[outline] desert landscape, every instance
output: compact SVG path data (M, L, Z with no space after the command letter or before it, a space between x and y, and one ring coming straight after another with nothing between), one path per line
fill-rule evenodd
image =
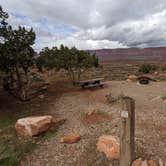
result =
M166 2L162 0L155 0L147 2L142 0L121 0L117 1L105 0L93 0L89 1L83 0L46 0L27 1L19 0L0 0L0 166L166 166L166 49Z
M165 81L150 82L150 85L142 85L135 81L133 82L129 82L124 79L118 81L105 79L103 88L82 89L78 86L73 86L68 80L61 78L63 74L58 72L56 78L52 75L48 77L49 83L46 90L42 91L39 95L27 103L21 103L5 92L2 92L0 97L1 105L0 114L1 116L2 138L7 138L10 140L15 132L9 133L13 128L14 124L19 118L23 118L29 116L36 116L49 115L59 119L65 119L64 124L59 125L43 134L39 137L35 137L31 140L33 144L31 146L32 152L21 161L21 165L35 165L33 166L44 165L76 165L81 166L90 165L94 165L98 166L103 165L119 165L118 160L113 160L97 150L97 143L100 136L107 135L111 135L119 137L120 133L120 110L121 108L118 102L109 102L108 95L110 94L114 97L118 96L122 94L132 97L136 101L135 118L136 118L135 125L135 148L136 158L142 158L146 160L153 160L157 162L161 159L165 163L166 153L165 149L166 143L166 129L164 125L166 117L165 113L166 109L166 100L161 98L166 94L165 87ZM71 144L66 144L60 143L60 140L63 136L76 134L80 134L80 139L77 143ZM4 95L6 96L4 100Z
M67 120L58 130L55 136L46 141L40 143L40 146L29 156L26 159L22 164L30 166L32 164L36 166L41 165L78 165L76 166L94 165L98 166L103 165L107 166L112 164L109 159L101 153L96 150L97 139L102 135L114 135L119 136L119 120L120 116L118 104L109 104L106 100L106 95L110 92L116 95L123 93L134 98L136 101L136 156L148 159L153 159L157 161L160 157L163 161L166 157L166 148L162 148L166 146L165 138L166 130L164 125L165 121L166 102L164 102L159 98L164 92L165 83L162 82L156 83L146 86L139 85L135 83L127 83L124 81L107 81L103 89L81 91L77 89L75 92L65 93L55 102L53 102L50 110L47 110L47 114L67 119ZM81 135L81 139L78 143L71 145L64 145L59 143L61 136L74 133L78 133ZM90 110L93 114L88 114Z

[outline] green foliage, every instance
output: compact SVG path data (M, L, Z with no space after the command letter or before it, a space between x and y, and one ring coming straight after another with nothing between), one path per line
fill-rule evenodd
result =
M162 66L161 69L162 71L166 71L166 64Z
M158 69L158 66L153 64L147 64L149 63L145 64L142 64L139 69L139 72L141 72L145 74L149 73Z
M10 119L6 119L4 120L0 120L0 125L1 129L0 136L0 166L15 166L19 165L20 161L26 154L31 152L34 148L36 144L31 141L33 140L27 140L19 139L17 136L13 127L10 127L13 125L13 121Z
M162 100L166 100L166 94L162 96L161 95Z
M8 18L8 14L3 11L1 6L0 8L0 25L1 23L0 30L0 40L1 38L0 47L0 70L8 74L7 78L5 79L4 86L8 91L9 89L12 93L14 91L13 87L18 87L14 90L18 93L14 94L17 95L21 100L25 100L29 99L28 90L29 92L29 85L28 70L34 63L34 59L35 53L32 47L34 43L35 39L35 34L33 30L33 29L28 30L23 27L19 26L18 29L12 29L12 26L8 25L8 23L6 23L6 19ZM16 86L13 86L15 82ZM26 84L25 82L26 79Z
M57 47L54 47L50 49L47 47L43 49L40 53L40 55L36 60L36 64L39 70L42 71L44 67L47 70L55 68L58 69L64 69L68 71L68 74L72 81L75 81L77 74L77 79L79 80L82 73L83 72L87 69L91 67L97 67L98 65L98 59L95 55L90 55L90 53L85 51L81 51L75 48L76 47L69 48L65 46L61 45L62 46L58 49Z
M32 47L30 46L34 44L35 36L35 32L34 34L33 29L27 30L23 27L19 27L18 29L14 30L13 30L10 28L8 28L8 32L6 37L4 38L4 42L5 43L1 44L0 51L0 69L6 72L10 72L13 68L13 70L17 67L24 68L22 69L27 70L27 68L33 65L34 51Z
M47 47L45 47L45 49L44 47L40 53L40 55L36 60L36 65L40 72L41 71L42 73L43 68L47 69L48 70L59 67L56 65L58 65L57 61L58 49L55 47L54 47L51 49L50 49Z

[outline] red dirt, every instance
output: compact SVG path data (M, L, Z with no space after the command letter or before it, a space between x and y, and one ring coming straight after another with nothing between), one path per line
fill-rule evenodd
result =
M85 120L86 123L89 124L96 124L106 122L106 121L110 121L111 119L111 117L107 115L103 114L93 114L91 115L86 115Z

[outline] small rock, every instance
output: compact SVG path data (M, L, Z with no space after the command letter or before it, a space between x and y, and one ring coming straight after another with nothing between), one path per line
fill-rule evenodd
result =
M85 114L90 115L94 114L94 110L90 110Z
M141 166L143 161L142 158L138 158L140 159L136 159L132 164L132 166Z
M149 160L148 162L148 166L158 166L158 164L153 160Z
M74 134L72 135L66 136L61 138L60 141L60 143L69 143L70 144L78 142L80 140L81 136L80 134Z
M100 136L97 143L97 150L101 152L104 152L107 157L113 159L119 159L120 153L120 147L119 138L115 136L108 135L106 136L105 134L104 136Z
M158 75L160 73L157 71L153 73L156 75Z
M47 86L43 86L41 89L41 90L46 91L47 90Z
M108 103L112 103L116 102L125 96L123 95L125 94L112 95L114 94L110 93L107 95L106 96Z
M46 97L43 95L39 95L40 100L41 99L44 99Z

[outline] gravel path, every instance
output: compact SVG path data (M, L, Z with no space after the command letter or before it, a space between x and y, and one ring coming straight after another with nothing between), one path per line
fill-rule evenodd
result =
M68 119L58 130L56 135L48 140L41 143L31 155L27 156L26 160L22 161L21 165L26 166L112 166L111 161L106 158L105 155L96 151L96 145L98 137L102 135L119 135L119 109L118 105L109 105L106 101L105 97L110 91L114 94L118 94L123 93L136 99L136 148L137 156L152 158L156 159L161 158L166 158L166 135L166 129L165 125L166 119L166 104L157 97L166 93L166 88L165 90L166 83L155 83L145 86L137 85L136 83L116 82L108 82L105 88L101 89L81 91L69 93L66 93L61 96L47 113ZM86 113L92 109L99 110L100 113L107 114L110 118L110 120L106 119L104 122L98 123L86 123L85 118ZM81 133L81 140L75 144L60 144L59 140L61 136L69 135L76 133Z

